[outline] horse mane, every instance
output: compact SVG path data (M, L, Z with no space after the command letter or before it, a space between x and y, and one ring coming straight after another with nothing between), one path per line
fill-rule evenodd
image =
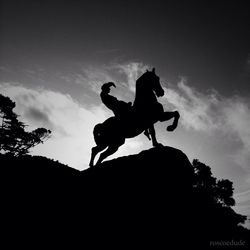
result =
M146 81L148 79L144 79L148 76L148 74L151 72L147 71L143 73L136 81L136 85L139 84L140 84Z

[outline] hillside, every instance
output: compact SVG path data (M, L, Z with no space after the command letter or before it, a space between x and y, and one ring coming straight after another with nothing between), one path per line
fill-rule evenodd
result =
M20 159L0 156L2 172L1 179L4 192L4 203L6 207L6 213L11 214L11 221L17 225L28 224L32 228L41 228L46 225L46 232L43 237L60 232L60 236L80 233L81 237L86 241L94 236L98 242L109 245L118 242L123 246L135 245L140 246L165 246L174 245L175 249L185 246L209 247L212 241L219 241L228 242L233 240L244 243L245 248L249 237L249 231L237 225L239 221L244 221L244 217L235 213L230 207L218 203L209 190L198 186L199 181L192 165L185 154L181 151L170 147L154 148L138 154L107 161L97 167L85 170L81 172L59 163L42 157L27 156ZM80 227L80 231L75 229Z

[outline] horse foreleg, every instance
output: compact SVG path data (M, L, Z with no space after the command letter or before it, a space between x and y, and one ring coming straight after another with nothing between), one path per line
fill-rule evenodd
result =
M94 147L93 147L91 151L91 157L89 165L91 167L95 166L94 165L94 160L97 154L106 148L108 146L102 146L98 145Z
M164 112L160 118L159 120L162 122L165 121L169 120L173 118L174 118L174 120L172 124L167 127L168 132L169 131L171 131L175 130L178 125L178 121L180 117L180 115L178 111L173 111L175 112Z
M97 165L101 164L102 161L109 156L115 153L122 144L118 145L111 145L106 149L108 150L106 150L102 153L101 154L96 164Z
M174 111L173 114L174 112L174 120L172 124L173 125L169 125L167 128L167 131L173 131L177 128L179 119L180 117L180 115L178 111Z

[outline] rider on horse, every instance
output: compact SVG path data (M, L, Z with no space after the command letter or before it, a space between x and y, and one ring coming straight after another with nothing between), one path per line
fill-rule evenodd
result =
M103 105L104 103L106 107L113 111L114 115L120 120L123 120L127 118L132 110L132 104L131 102L127 103L123 101L117 99L116 97L109 95L110 91L110 89L112 86L116 88L116 85L112 82L107 82L109 83L104 83L101 88L102 90L101 94L100 94ZM148 138L150 141L150 136L148 130L146 129L144 133Z
M103 102L108 108L112 110L115 116L107 119L102 123L96 124L93 130L94 139L96 144L91 150L91 156L89 166L91 167L100 165L107 157L113 154L118 150L120 146L124 144L126 138L132 138L144 132L147 136L148 131L149 131L152 143L155 148L163 145L157 141L154 125L157 121L162 122L174 119L173 123L167 127L167 131L173 131L176 129L180 115L178 111L164 111L162 104L157 101L157 97L160 97L164 95L164 88L161 87L160 78L155 73L155 68L151 71L147 71L136 80L136 85L135 100L132 107L131 103L127 103L119 100L109 94L111 85L115 87L115 84L111 82L105 83L102 87L101 98ZM101 152L98 160L94 166L95 156Z
M116 86L113 82L110 82L103 84L101 90L102 88L102 91L100 95L101 97L102 102L104 103L106 107L113 111L114 115L119 119L123 119L131 110L132 106L132 103L131 102L127 103L123 101L118 100L116 97L109 95L110 89L111 86L116 87Z

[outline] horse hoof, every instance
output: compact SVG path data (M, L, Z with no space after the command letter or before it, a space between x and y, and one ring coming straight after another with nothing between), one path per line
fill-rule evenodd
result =
M170 124L167 128L167 131L171 132L175 130L177 126L171 125Z
M178 111L175 111L175 118L173 124L172 124L167 127L167 131L171 132L175 130L176 129L178 125L178 121L180 117L180 115Z
M155 144L153 146L157 148L162 147L164 147L164 145L160 143Z
M96 164L94 165L89 166L90 169L96 169L101 165Z
M98 166L97 162L94 166L93 162L92 164L89 164L89 168L93 169L97 167Z

